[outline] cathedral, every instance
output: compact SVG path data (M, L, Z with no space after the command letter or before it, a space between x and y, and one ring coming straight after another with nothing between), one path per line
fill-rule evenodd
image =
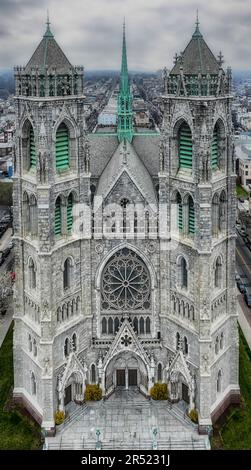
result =
M99 384L104 398L111 396L115 389L135 387L147 398L154 383L167 383L170 402L185 401L188 411L197 409L200 433L206 432L230 404L239 402L238 367L238 337L235 284L235 166L231 114L231 69L223 70L222 54L216 58L204 40L197 21L191 38L183 52L175 58L173 70L163 72L163 122L160 132L136 128L133 113L133 98L128 74L125 27L123 33L121 70L119 86L116 129L88 133L85 120L83 67L72 66L55 39L48 20L44 36L25 67L15 67L16 128L13 201L16 278L14 294L14 399L25 407L40 424L47 436L55 433L55 413L59 410L66 411L71 402L82 403L87 384Z

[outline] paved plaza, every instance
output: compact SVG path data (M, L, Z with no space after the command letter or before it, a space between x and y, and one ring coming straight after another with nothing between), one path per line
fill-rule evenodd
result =
M144 397L136 390L117 390L107 400L82 406L71 405L71 415L62 426L58 427L55 438L47 438L45 448L50 449L94 449L98 446L102 449L176 449L209 449L209 442L208 437L198 435L197 428L189 419L184 417L184 413L178 405L172 405L167 402L155 402Z

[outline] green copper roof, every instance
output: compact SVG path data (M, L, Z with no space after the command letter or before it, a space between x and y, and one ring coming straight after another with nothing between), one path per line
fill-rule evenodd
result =
M129 79L128 75L127 56L126 47L125 24L124 22L123 27L123 33L122 54L122 58L120 80L120 90L118 98L118 123L117 132L119 141L125 139L131 142L133 137L133 120L132 101L132 97L130 89Z
M172 75L180 75L180 68L182 67L184 75L196 75L201 74L218 75L220 67L214 55L206 43L200 31L198 17L197 18L195 30L190 41L184 51L177 60L173 68L170 73Z
M70 73L73 69L71 64L60 47L57 43L50 29L50 23L48 18L47 21L47 27L45 33L43 37L25 68L25 74L31 74L33 69L37 69L39 73L44 74L45 68L47 68L48 73L55 73L55 67L57 71L57 74L66 75Z

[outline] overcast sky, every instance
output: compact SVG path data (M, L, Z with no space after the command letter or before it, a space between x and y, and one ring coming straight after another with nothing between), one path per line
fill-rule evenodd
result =
M172 66L174 53L182 51L190 39L193 32L197 8L199 8L200 29L213 52L218 55L219 49L223 51L226 66L231 65L234 69L251 70L251 0L38 0L0 0L0 69L8 69L16 65L25 65L39 42L45 30L46 11L49 7L51 27L57 41L73 65L84 65L86 70L110 69L119 69L123 16L126 17L128 61L130 70L157 70L166 66Z

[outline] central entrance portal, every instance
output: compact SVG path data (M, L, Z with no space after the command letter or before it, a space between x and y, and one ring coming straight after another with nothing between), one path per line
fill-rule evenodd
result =
M125 374L125 369L117 369L116 374L117 375L116 380L116 385L119 386L124 386L126 385Z
M138 388L142 393L147 394L148 390L148 373L146 364L144 363L142 359L131 351L123 351L118 355L113 358L109 363L106 369L105 382L105 391L109 394L117 388L121 389L130 390L132 391L132 388Z

